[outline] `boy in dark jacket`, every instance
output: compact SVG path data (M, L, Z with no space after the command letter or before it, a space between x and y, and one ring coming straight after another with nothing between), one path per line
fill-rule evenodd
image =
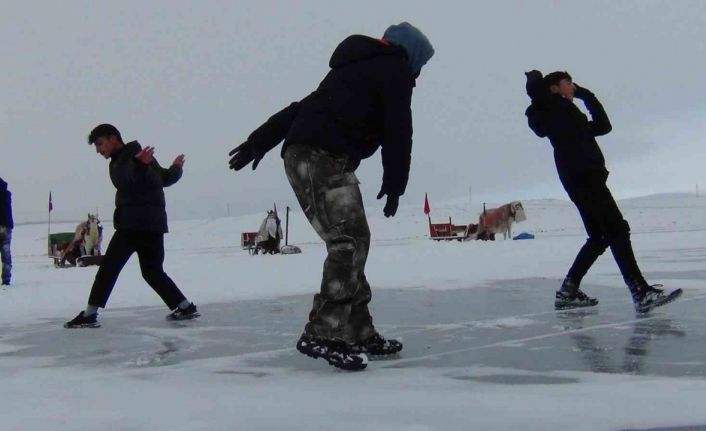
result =
M362 160L372 156L381 146L383 169L382 186L377 198L387 197L384 213L386 217L394 216L407 184L411 159L412 131L411 99L413 87L422 67L433 56L434 50L425 35L408 23L388 27L382 39L356 35L348 37L336 48L329 63L331 70L313 93L276 114L249 136L247 141L231 152L230 169L239 170L251 162L254 169L265 154L285 139L282 152L287 177L308 220L326 244L328 250L320 293L315 296L308 323L296 346L299 352L315 358L322 357L336 367L353 370L366 368L367 354L384 355L398 353L403 347L398 341L385 339L375 330L368 307L372 294L364 270L370 243L370 234L355 171Z
M178 156L169 169L162 168L154 158L154 147L142 148L137 141L123 143L120 133L113 125L103 124L96 127L89 135L88 144L95 144L96 152L107 159L111 159L109 166L110 178L116 189L116 207L113 218L115 230L98 271L90 294L86 310L80 312L78 316L65 324L65 328L98 327L97 310L105 307L120 272L132 254L137 253L143 277L173 312L167 316L167 320L179 320L192 319L199 316L195 305L189 302L163 269L164 253L164 235L168 230L163 188L173 185L181 178L185 160L183 155Z
M605 160L595 138L607 134L612 130L612 126L602 105L592 92L575 84L568 72L553 72L545 77L538 71L527 72L527 91L533 103L525 110L530 128L540 137L548 137L554 149L554 156L559 177L570 198L575 204L581 216L589 238L579 252L560 289L556 292L555 307L559 309L594 306L598 303L597 299L588 297L579 287L583 278L598 258L609 247L631 293L637 312L643 313L672 301L682 294L680 288L668 294L645 281L636 261L631 244L629 224L623 217L607 185L608 171L605 165ZM582 100L591 116L590 122L573 102L574 97Z
M11 254L11 246L12 232L14 225L12 211L12 194L8 189L8 184L0 177L0 258L2 264L1 277L1 284L4 286L9 286L11 282L12 261Z

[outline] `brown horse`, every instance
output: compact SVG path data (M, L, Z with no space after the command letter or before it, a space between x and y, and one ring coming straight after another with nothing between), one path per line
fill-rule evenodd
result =
M503 233L504 239L511 238L512 232L512 223L519 222L526 220L525 212L521 202L515 201L497 208L485 210L480 216L479 221L479 236L482 234L488 236Z

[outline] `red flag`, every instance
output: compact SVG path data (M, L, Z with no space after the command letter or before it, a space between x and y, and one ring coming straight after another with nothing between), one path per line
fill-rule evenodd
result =
M425 215L429 215L431 211L428 199L427 193L425 193L424 212Z
M48 211L51 212L53 209L52 196L51 191L49 195Z

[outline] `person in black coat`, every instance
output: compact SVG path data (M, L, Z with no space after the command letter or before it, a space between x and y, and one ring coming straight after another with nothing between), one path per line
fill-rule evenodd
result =
M0 178L0 260L2 265L0 282L4 286L9 286L11 282L12 268L11 246L12 234L14 227L12 208L12 193L9 191L7 182Z
M640 312L646 312L673 300L681 294L681 289L665 294L663 290L647 284L635 259L630 238L630 226L624 218L607 185L608 172L604 157L595 138L611 132L612 126L603 106L592 92L574 83L568 72L557 71L543 77L540 71L527 72L526 90L532 101L526 112L529 126L540 138L548 137L553 148L555 161L559 177L570 198L578 208L589 238L579 252L560 289L556 292L555 307L560 309L593 306L599 303L597 299L588 297L579 287L582 280L592 265L609 246L625 281L631 292L636 310ZM591 116L590 120L573 102L574 98L581 99Z
M249 136L246 142L231 151L230 168L238 171L252 162L254 169L265 154L284 140L282 151L287 177L310 223L326 244L328 251L320 293L316 295L308 323L297 345L298 351L313 357L322 357L335 366L348 369L365 368L364 354L392 354L402 349L401 343L383 338L375 329L368 309L371 293L364 271L370 243L370 234L355 171L362 160L370 157L381 147L383 170L382 185L377 199L387 197L383 215L390 218L396 214L400 196L404 194L409 176L412 145L412 123L411 102L412 92L422 67L435 53L425 34L408 23L388 27L382 39L358 35L350 36L338 45L329 62L330 70L314 92L277 113Z
M108 124L101 124L89 134L88 143L95 145L96 152L110 160L109 168L110 178L116 189L115 208L113 220L115 230L95 278L86 310L80 312L78 316L64 325L68 328L98 327L97 310L105 307L120 272L132 254L137 253L143 277L173 312L166 317L170 320L192 319L199 316L195 305L187 299L163 269L164 255L164 234L168 232L167 218L163 188L173 185L181 178L185 160L183 155L179 155L169 169L162 168L154 158L154 147L142 148L136 140L125 144L117 128Z

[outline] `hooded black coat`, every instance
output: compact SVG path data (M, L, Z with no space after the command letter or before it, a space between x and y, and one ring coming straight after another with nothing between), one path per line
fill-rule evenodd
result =
M181 178L183 170L177 166L172 166L168 169L162 168L155 159L149 166L134 158L142 149L137 140L126 144L124 148L113 154L109 165L110 179L116 189L115 203L116 207L113 218L114 228L118 230L136 230L162 234L168 231L165 197L163 188L173 185Z
M0 177L0 226L3 226L9 229L14 229L14 224L12 210L12 202L11 193L8 189L8 184Z
M346 154L356 163L371 156L382 146L383 180L383 190L391 195L402 195L406 188L411 162L412 130L411 98L416 76L409 63L407 53L402 46L361 35L347 37L334 51L329 64L331 69L315 91L301 101L293 103L273 116L249 136L248 141L254 154L260 157L285 139L282 155L289 145L296 144L315 146L336 154Z
M605 166L605 160L595 138L609 133L613 128L603 107L594 94L582 87L577 93L577 97L582 99L592 118L591 122L573 102L566 99L557 94L548 94L535 98L526 111L529 127L540 137L548 137L554 149L554 156L559 176L565 188L571 188L581 183L586 177L600 177L607 178L608 172Z

